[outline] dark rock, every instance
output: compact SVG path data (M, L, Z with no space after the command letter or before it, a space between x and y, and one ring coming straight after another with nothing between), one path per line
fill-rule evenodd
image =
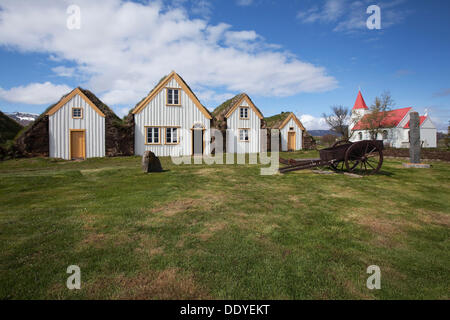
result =
M162 167L159 159L153 152L149 151L145 151L142 158L142 169L144 173L155 172L162 172Z

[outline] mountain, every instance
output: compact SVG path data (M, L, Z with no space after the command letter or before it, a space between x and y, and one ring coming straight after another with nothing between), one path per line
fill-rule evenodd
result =
M312 136L320 137L326 135L333 135L338 136L340 135L335 132L330 130L308 130L308 133Z
M23 127L23 126L0 111L0 144L2 144L9 140L12 140Z
M17 122L24 126L26 126L31 123L35 121L39 116L38 114L27 113L19 112L14 112L12 113L6 113L9 117L13 119Z

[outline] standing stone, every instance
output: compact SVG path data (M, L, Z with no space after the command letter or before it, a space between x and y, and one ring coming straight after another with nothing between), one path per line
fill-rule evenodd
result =
M162 167L160 161L158 157L156 157L154 153L150 151L145 151L142 158L142 169L144 173L155 172L162 172Z
M416 112L411 112L410 115L410 162L413 163L420 163L421 159L421 154L420 131L420 125L419 114Z

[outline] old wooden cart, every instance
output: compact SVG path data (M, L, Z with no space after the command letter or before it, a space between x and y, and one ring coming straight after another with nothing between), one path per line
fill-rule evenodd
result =
M335 171L345 171L362 175L368 175L377 173L381 168L383 161L383 140L365 140L353 143L348 141L339 141L329 148L319 150L320 158L314 159L284 159L280 158L280 163L287 165L278 170L282 173L305 169L328 166Z

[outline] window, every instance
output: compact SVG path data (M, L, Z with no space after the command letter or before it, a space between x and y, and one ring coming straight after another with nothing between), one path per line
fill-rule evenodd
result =
M388 131L386 130L385 129L382 133L382 138L383 140L387 140L388 138Z
M247 129L240 129L239 134L240 141L244 142L248 142L249 140L249 130Z
M168 87L167 92L167 105L180 105L180 99L179 94L180 96L180 90L178 89L169 89Z
M178 136L178 128L166 128L166 139L165 143L168 144L178 144L179 141Z
M290 127L289 130L290 131L294 131L294 127Z
M75 108L72 108L72 118L77 119L81 119L82 117L82 108L78 108L79 107Z
M146 144L160 144L160 128L158 127L147 127L147 135Z
M362 132L359 132L358 134L358 138L359 140L363 140L363 137Z
M248 108L244 107L243 107L241 108L240 109L240 118L243 119L248 119Z

